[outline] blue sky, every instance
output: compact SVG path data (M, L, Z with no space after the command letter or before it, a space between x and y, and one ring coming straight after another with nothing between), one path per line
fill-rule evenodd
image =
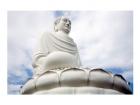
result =
M31 65L32 63L32 54L34 49L36 45L37 40L43 32L49 31L53 31L53 23L55 19L59 16L64 15L71 19L72 23L72 29L70 35L73 38L77 45L79 50L81 60L84 67L95 68L102 68L113 73L117 73L123 75L127 81L130 81L133 85L133 13L130 11L29 11L31 12L25 11L9 11L8 14L8 94L19 94L19 90L22 85L30 78L31 78L33 73L33 69Z

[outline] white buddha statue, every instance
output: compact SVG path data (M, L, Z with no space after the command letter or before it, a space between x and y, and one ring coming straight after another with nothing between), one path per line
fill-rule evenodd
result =
M132 94L127 81L120 75L117 74L113 75L113 74L102 69L79 68L81 65L77 47L72 38L68 37L71 29L71 23L69 19L65 17L60 17L55 21L54 28L54 32L50 33L44 33L39 41L39 44L34 54L33 65L35 72L33 78L27 81L21 89L20 93L23 94Z
M39 41L38 47L33 56L33 66L35 70L35 75L40 75L45 72L49 70L56 69L68 68L75 67L80 67L80 65L81 65L79 56L77 47L75 43L71 37L69 37L69 34L71 30L71 21L67 18L62 16L57 19L54 24L54 32L50 33L44 33Z

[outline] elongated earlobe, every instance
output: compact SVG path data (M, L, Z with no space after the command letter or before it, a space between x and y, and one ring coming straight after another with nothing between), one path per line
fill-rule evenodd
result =
M58 30L58 28L54 27L54 31L57 32Z

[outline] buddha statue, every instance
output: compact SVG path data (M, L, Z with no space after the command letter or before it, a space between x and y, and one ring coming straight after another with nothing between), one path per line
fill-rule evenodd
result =
M49 32L44 33L41 37L39 41L38 47L37 48L33 56L33 66L35 70L35 75L40 75L48 70L57 69L65 68L76 67L80 67L81 64L80 59L78 52L77 46L76 45L72 38L69 35L69 34L71 30L71 21L67 18L63 16L56 19L56 21L54 23L54 32L49 33Z
M47 32L42 35L38 45L37 49L34 54L33 65L35 72L33 78L27 81L21 89L20 92L22 94L132 94L128 83L123 77L123 76L116 74L115 75L100 68L91 69L89 68L81 68L81 64L80 59L78 52L77 46L73 40L69 35L69 34L71 30L71 21L67 18L62 16L57 19L56 20L54 24L54 32L49 33Z

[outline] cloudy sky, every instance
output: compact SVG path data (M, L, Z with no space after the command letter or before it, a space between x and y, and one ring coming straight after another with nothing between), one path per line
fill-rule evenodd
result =
M53 23L56 18L63 15L67 16L72 22L72 29L70 35L76 43L78 47L83 67L96 68L102 68L109 71L123 75L127 81L133 82L133 15L132 11L9 11L8 14L8 94L19 94L19 90L22 85L30 78L31 78L33 73L33 69L31 65L32 63L32 54L35 47L38 39L43 32L49 31L49 32L53 30Z

